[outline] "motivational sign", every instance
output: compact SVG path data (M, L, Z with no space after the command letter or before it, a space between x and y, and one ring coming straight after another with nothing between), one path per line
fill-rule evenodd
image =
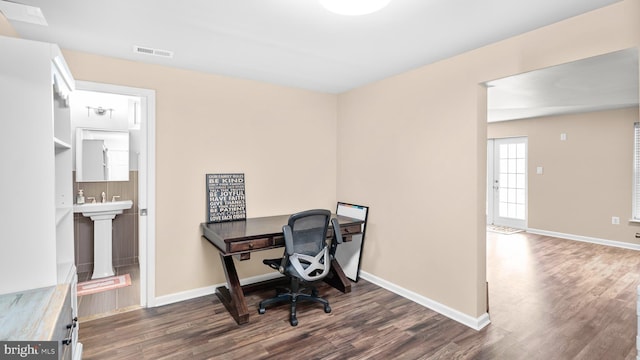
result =
M244 174L206 174L207 202L207 222L220 222L246 219L246 210L245 189Z

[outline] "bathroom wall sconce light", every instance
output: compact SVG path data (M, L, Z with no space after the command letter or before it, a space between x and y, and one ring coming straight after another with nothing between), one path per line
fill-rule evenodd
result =
M90 113L92 109L94 113L99 116L104 116L108 111L109 113L109 118L112 118L112 112L115 110L111 108L107 109L100 107L94 107L86 106L87 110L87 116L90 117Z
M391 0L319 0L319 2L323 7L329 11L337 14L351 16L366 15L380 10L388 5Z

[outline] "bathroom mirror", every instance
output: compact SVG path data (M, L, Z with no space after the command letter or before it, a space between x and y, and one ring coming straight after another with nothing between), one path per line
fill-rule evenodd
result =
M83 128L76 128L76 182L83 182L114 181L129 181L129 135L128 131L107 130Z

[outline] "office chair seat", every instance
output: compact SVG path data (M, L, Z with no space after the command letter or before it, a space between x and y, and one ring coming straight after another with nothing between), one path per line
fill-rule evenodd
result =
M283 230L285 241L285 251L282 258L274 259L266 259L262 262L270 267L279 271L289 278L289 288L284 292L277 292L275 297L261 301L258 310L259 314L264 314L268 305L284 302L290 303L290 324L295 327L298 323L296 309L297 301L311 301L323 304L325 313L331 313L331 308L327 300L318 296L318 290L312 286L314 282L324 279L329 273L331 262L331 241L327 242L326 236L331 214L329 210L309 210L291 215L287 224L283 226ZM334 237L336 241L341 240L339 226L337 219L332 219L331 223L334 228Z

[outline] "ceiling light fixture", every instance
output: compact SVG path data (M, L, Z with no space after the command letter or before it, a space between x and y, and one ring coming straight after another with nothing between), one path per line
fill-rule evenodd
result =
M380 10L389 4L391 0L319 0L319 3L327 10L341 15L356 16L369 14Z

